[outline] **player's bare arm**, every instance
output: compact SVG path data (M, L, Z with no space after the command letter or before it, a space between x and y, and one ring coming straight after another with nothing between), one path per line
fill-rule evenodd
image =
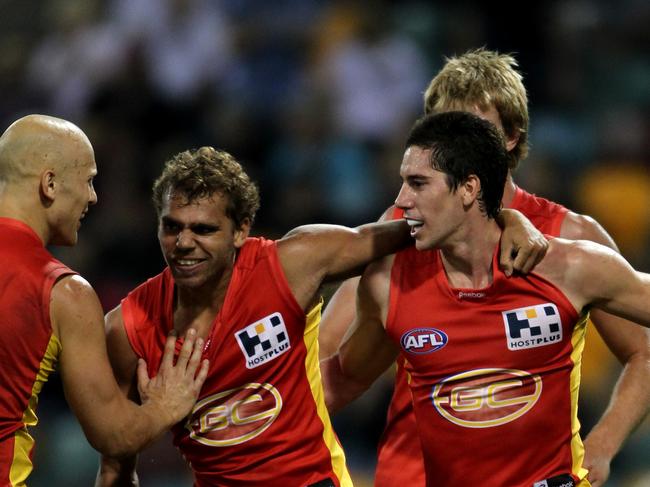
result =
M650 302L650 275L637 271L619 254L610 248L588 241L571 241L561 238L552 239L546 258L537 266L537 273L553 282L567 296L578 312L595 307L616 315L632 320L646 327L650 327L650 308L647 303Z
M146 387L143 391L141 381L137 380L138 370L138 358L128 340L123 321L121 305L107 313L105 320L105 329L108 354L113 371L122 395L134 403L140 404L150 392ZM102 487L139 486L139 480L136 472L137 462L137 455L129 455L114 457L102 455L95 486ZM175 338L172 334L167 340L163 362L167 362L167 367L174 353Z
M66 398L78 418L91 445L102 453L117 456L133 453L143 448L164 432L167 428L190 410L197 397L204 378L203 368L195 380L194 376L200 361L200 349L196 350L193 359L189 360L195 340L187 349L188 359L180 366L186 368L180 376L177 370L170 370L168 364L159 371L160 378L144 386L152 398L147 405L139 407L129 401L119 392L107 357L101 306L95 293L87 282L79 276L69 276L60 280L53 288L51 299L51 317L54 330L61 343L61 372ZM170 405L174 407L170 411L165 408Z
M395 256L388 256L369 265L360 280L357 295L355 319L347 332L337 353L320 362L328 410L334 413L361 394L393 363L399 351L386 334L384 326L387 313L390 282L390 269Z
M343 337L353 321L356 313L355 305L356 295L360 277L354 277L346 280L339 286L329 300L324 310L322 315L319 333L319 358L322 360L336 353Z
M517 210L505 209L500 212L497 222L504 230L502 235L500 261L501 268L509 275L514 271L526 274L543 258L548 246L548 242L540 232ZM359 277L347 279L333 295L325 309L321 323L319 342L320 348L320 358L324 359L335 353L346 331L350 327L355 314L355 301ZM389 220L394 213L395 207L391 206L382 216L379 221Z
M645 418L650 408L650 389L644 386L650 382L650 331L624 319L594 308L589 316L607 346L624 367L615 386L607 409L596 425L591 430L585 440L585 458L584 465L589 471L589 479L594 487L602 486L609 476L611 460L618 452L629 435ZM560 236L570 239L582 239L596 242L618 251L617 245L599 223L589 216L569 212L563 222Z
M109 359L120 390L123 395L135 403L140 403L137 385L136 374L138 358L129 344L122 318L121 305L108 312L105 318L105 329ZM136 472L137 462L137 455L131 455L114 458L102 455L96 481L96 487L139 487L139 479Z
M368 263L377 258L393 253L411 242L408 226L403 219L388 222L367 224L353 229L334 225L307 225L293 230L278 242L278 254L290 287L299 304L304 308L308 307L321 284L326 281L340 279L360 274Z

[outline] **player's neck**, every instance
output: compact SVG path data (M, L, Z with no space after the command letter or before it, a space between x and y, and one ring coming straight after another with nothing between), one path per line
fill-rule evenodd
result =
M174 328L181 334L191 327L196 329L199 337L207 338L213 323L223 304L232 274L232 268L222 274L217 282L207 282L198 287L186 288L177 285L174 309Z
M466 225L464 230L459 233L451 244L441 247L441 257L450 286L455 288L476 289L481 289L490 285L492 281L492 261L495 249L499 241L501 232L499 227L493 219L487 220L484 216L481 224Z
M510 208L516 192L517 187L514 181L510 172L509 171L504 188L504 191L502 199L502 203L504 208Z
M48 227L47 220L43 213L34 208L26 208L16 204L8 199L0 199L0 217L10 218L21 222L30 227L38 236L43 244L46 245L50 244L51 233Z

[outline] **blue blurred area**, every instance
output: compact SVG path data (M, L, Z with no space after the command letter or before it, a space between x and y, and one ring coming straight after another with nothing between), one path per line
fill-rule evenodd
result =
M376 219L396 195L403 141L412 121L421 113L422 93L447 56L481 46L517 55L529 91L531 115L531 154L514 177L524 188L596 217L615 238L625 256L640 269L650 272L650 2L643 0L579 0L531 2L524 7L520 2L426 1L207 0L0 0L0 127L27 113L45 113L70 119L87 132L95 148L99 172L96 184L99 202L86 217L77 249L56 249L57 256L92 281L107 311L130 289L162 268L155 232L155 215L149 200L151 184L168 156L187 148L211 145L234 153L262 188L262 203L254 233L277 237L299 224L319 221L355 225ZM45 388L40 406L33 486L91 485L99 461L66 406L57 377ZM375 448L391 393L389 377L334 419L359 485L371 485ZM619 369L615 360L593 333L587 346L580 413L585 434L603 412ZM650 427L646 420L614 462L609 486L650 486ZM167 438L140 456L141 486L192 485L186 469Z

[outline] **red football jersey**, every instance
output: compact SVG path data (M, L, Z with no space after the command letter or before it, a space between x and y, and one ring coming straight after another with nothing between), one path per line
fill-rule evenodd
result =
M390 303L386 326L387 333L399 345L405 360L425 465L427 484L454 487L474 485L515 486L552 485L573 485L587 474L581 466L583 453L577 417L580 360L588 315L579 316L567 298L552 284L534 273L528 276L507 278L498 268L497 253L493 261L493 283L484 289L456 289L449 286L439 251L421 252L412 247L397 253L391 275Z
M386 425L379 444L375 481L375 487L401 487L405 485L416 487L425 485L425 479L423 459L419 441L412 441L418 436L406 374L403 368L404 359L400 357L397 361L394 390L388 412ZM521 211L543 233L553 236L559 236L561 227L568 210L561 205L529 193L518 187L510 207ZM396 209L393 216L395 219L403 217L403 211Z
M0 391L0 486L23 485L32 470L31 458L34 442L27 429L37 423L35 411L39 394L50 373L55 369L61 347L59 340L53 333L50 318L50 298L52 287L61 276L75 273L53 257L45 248L41 240L32 229L20 221L0 217L0 269L0 310Z
M195 475L197 486L273 486L352 486L343 452L333 431L325 405L318 360L317 341L321 304L306 315L292 294L279 261L275 242L258 238L249 238L238 255L222 308L216 317L206 343L204 358L210 359L210 369L199 398L188 420L173 427L174 443L189 463ZM135 353L145 359L154 372L161 359L167 333L172 329L174 284L171 272L167 269L133 291L122 302L122 313L128 337Z

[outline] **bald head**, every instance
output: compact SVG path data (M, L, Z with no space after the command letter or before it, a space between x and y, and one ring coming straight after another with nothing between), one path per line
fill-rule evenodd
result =
M0 137L0 215L20 220L32 227L41 237L45 243L71 245L76 242L76 232L89 205L94 204L97 199L91 182L96 172L93 149L87 137L79 127L65 120L45 115L28 115L14 122Z
M0 138L0 181L7 185L21 184L26 179L39 178L43 170L49 168L60 170L66 165L79 163L79 159L89 152L92 154L92 147L86 135L75 125L62 119L44 115L28 115L16 121L7 128Z

